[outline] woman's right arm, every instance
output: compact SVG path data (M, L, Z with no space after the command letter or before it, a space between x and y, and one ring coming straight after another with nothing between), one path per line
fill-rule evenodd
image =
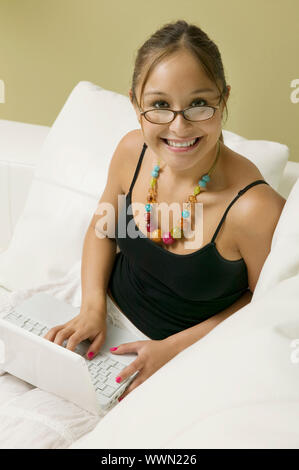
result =
M121 139L111 159L106 186L98 204L96 212L93 216L86 233L83 246L81 264L81 285L82 299L80 313L67 323L51 328L44 337L49 340L61 345L68 339L66 347L73 351L80 342L87 338L92 342L86 354L92 351L95 356L106 340L106 295L109 281L116 255L116 242L114 238L108 238L100 229L102 224L98 222L103 216L107 217L99 205L103 203L110 203L114 210L113 213L115 228L118 220L118 195L124 194L123 181L125 173L124 164L128 157L128 149L130 145L131 131ZM105 229L109 228L104 224Z

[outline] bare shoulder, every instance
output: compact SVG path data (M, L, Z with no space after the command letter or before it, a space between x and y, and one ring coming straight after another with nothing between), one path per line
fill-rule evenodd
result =
M234 206L234 220L240 227L244 226L247 230L246 223L244 223L245 215L247 220L251 217L266 215L270 209L273 217L276 212L281 212L284 206L286 199L279 194L270 184L263 184L265 183L252 186L239 197L237 202ZM238 191L244 188L251 183L258 180L263 180L267 182L255 164L246 158L236 153L238 157L238 169L235 173L235 177L239 175Z
M241 195L231 209L232 213L232 218L236 224L246 228L245 215L249 217L252 212L252 215L266 211L270 209L281 211L286 201L277 191L268 184L263 183L251 187ZM258 180L263 180L267 182L256 165L245 157L229 149L228 156L228 166L231 177L230 185L234 194L238 193L242 189L251 183Z
M238 198L236 202L232 207L231 222L234 235L239 253L244 260L246 264L248 272L249 286L252 293L253 293L262 268L269 253L270 253L273 235L286 201L278 192L268 184L259 184L251 187ZM252 162L244 161L239 160L244 171L245 179L241 177L242 184L239 190L256 180L264 180L263 176Z
M259 233L270 231L273 233L284 207L286 200L269 185L265 184L259 184L251 188L239 198L233 214L233 220L234 226L238 233L242 236L246 233L253 236Z
M121 140L124 146L130 149L132 145L140 144L142 147L143 143L143 134L141 129L133 129L125 134Z
M120 154L121 162L121 171L122 173L121 182L124 195L128 190L128 185L131 181L141 152L143 147L144 141L143 134L141 129L134 129L123 136L119 144L121 150Z

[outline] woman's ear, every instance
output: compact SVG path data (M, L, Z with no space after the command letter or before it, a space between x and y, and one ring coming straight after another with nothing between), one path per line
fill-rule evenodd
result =
M137 105L136 106L136 102L134 102L132 89L130 89L129 92L129 96L131 103L133 106L138 120L141 125L141 121L140 112Z
M224 96L225 101L227 101L229 97L231 89L231 86L229 85L227 85L226 90L226 94Z
M228 84L226 88L226 92L223 96L223 99L221 101L221 117L223 120L223 112L228 99L230 94L231 86L229 85Z
M129 91L129 97L132 104L133 104L133 93L131 88Z

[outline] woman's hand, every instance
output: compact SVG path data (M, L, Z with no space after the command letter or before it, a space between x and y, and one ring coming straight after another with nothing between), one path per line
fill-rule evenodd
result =
M124 379L134 374L137 370L139 372L119 399L119 401L126 396L160 368L175 356L178 352L171 345L164 340L145 340L121 344L115 351L110 350L112 354L119 355L129 353L136 353L138 354L137 358L120 372L119 376L122 380L117 381L121 384Z
M64 324L58 325L50 329L46 334L44 338L54 342L59 345L62 345L64 341L68 339L66 346L66 349L73 351L79 343L88 338L91 342L91 343L86 353L88 359L92 359L98 353L105 341L107 332L106 315L106 309L98 308L82 308L79 314L71 320Z

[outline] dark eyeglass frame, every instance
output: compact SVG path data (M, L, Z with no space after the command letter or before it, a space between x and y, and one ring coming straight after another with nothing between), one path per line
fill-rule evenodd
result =
M175 119L178 114L182 114L185 119L190 122L198 122L205 121L211 119L214 115L216 110L220 108L219 104L216 106L194 106L188 107L183 110L179 110L165 109L165 111L170 111L173 113L173 117L170 121L163 123L158 123L150 121L146 116L146 114L150 111L157 110L160 108L152 108L143 112L138 103L136 95L135 94L135 99L141 116L145 116L143 117L149 122L153 124L162 125L171 123ZM196 120L192 120L187 118L184 114L186 110L192 109L197 107L204 108L209 108L213 109L213 115L206 119ZM219 103L220 103L222 97L222 93L221 92L220 97L218 104Z

